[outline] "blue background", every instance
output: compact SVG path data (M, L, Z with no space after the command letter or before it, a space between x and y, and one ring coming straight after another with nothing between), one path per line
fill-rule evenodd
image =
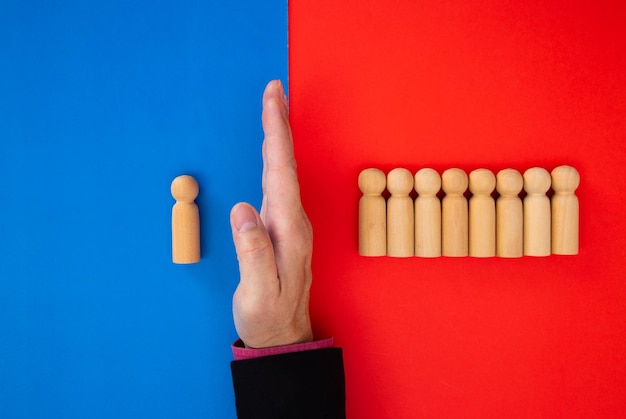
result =
M158 418L235 417L234 402L229 366L231 342L236 338L231 311L231 297L239 279L228 219L231 206L242 199L258 205L261 199L261 94L268 79L287 77L287 7L285 1L43 1L5 0L0 3L0 418ZM171 263L171 179L185 172L198 178L203 261L188 267Z

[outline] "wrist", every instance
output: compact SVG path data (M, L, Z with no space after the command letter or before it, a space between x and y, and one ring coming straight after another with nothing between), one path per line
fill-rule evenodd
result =
M282 326L276 325L271 326L267 325L263 328L261 324L254 328L249 327L242 330L238 329L239 336L246 348L255 349L261 349L271 347L283 346L306 343L313 341L314 337L310 321L307 316L306 320L291 324Z

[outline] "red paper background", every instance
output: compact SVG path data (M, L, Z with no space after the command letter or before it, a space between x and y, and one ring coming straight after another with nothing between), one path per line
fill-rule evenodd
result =
M626 117L626 7L623 1L539 1L291 0L290 5L290 101L304 203L314 226L315 238L312 312L318 335L332 334L345 353L348 418L478 417L622 417L626 411L626 290L623 267L626 251L624 210ZM450 167L524 170L535 165L550 170L561 163L573 165L580 171L580 255L572 257L505 259L442 258L426 259L362 258L357 253L358 172L367 167L417 169L430 166L441 172Z

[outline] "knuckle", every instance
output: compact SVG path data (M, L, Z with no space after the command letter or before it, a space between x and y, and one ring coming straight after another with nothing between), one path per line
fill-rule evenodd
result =
M255 262L254 261L266 258L273 248L268 238L259 234L250 234L243 238L242 238L237 249L238 259L241 261Z

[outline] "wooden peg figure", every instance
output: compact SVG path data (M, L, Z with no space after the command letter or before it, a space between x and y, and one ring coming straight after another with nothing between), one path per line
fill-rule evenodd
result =
M199 187L197 181L192 177L188 175L183 175L175 178L171 184L171 193L176 201L172 209L172 254L173 262L177 264L188 264L200 262L200 240L199 211L197 206L194 201L198 195L199 191Z
M579 185L580 181L580 176L577 170L570 166L559 166L551 172L553 193L552 202L552 254L569 255L578 254L579 232L579 202L575 192Z
M441 204L437 194L441 188L441 178L437 171L429 168L425 168L418 171L415 175L415 189L418 195L415 201L415 256L422 257L437 257L441 256Z
M496 202L496 252L497 256L505 258L517 258L523 256L523 206L519 194L523 187L523 177L517 170L511 169L506 169L499 171L496 177L496 189L500 195Z
M442 255L452 257L462 257L468 255L468 242L469 238L468 223L468 204L464 194L468 187L468 179L467 175L463 170L456 168L445 170L442 176L442 187L445 195L442 201Z
M387 252L386 245L387 238L386 215L386 202L382 194L386 186L386 176L381 170L373 168L363 170L359 175L358 180L359 188L363 194L359 202L359 254L362 256L385 256Z
M413 188L414 184L414 179L411 172L402 168L395 168L387 176L387 188L391 195L387 203L387 255L393 257L409 257L414 256L414 213L413 200L409 195Z
M495 202L491 195L496 186L496 179L494 175L490 170L484 169L476 169L469 174L469 188L473 195L469 201L469 255L473 257L491 257L495 256L496 250L496 215Z
M536 167L527 170L523 175L524 183L524 188L527 194L523 201L523 205L524 217L523 221L524 237L523 241L524 251L524 255L531 256L547 256L551 254L551 214L550 201L546 194L551 185L551 177L549 172L542 168Z

